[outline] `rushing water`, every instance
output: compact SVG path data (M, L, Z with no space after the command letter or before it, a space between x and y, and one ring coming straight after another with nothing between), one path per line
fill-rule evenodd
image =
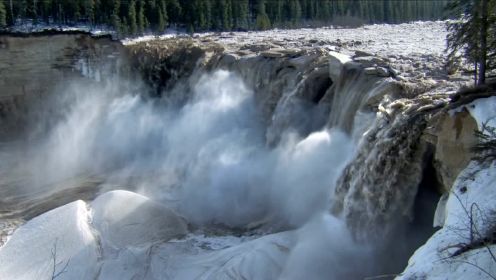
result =
M415 138L401 124L392 127L384 123L385 116L370 111L358 112L370 99L396 92L383 81L371 81L359 73L350 74L347 80L330 82L334 88L326 92L334 95L329 116L320 126L303 129L290 126L275 132L260 110L252 84L245 84L246 79L224 69L193 76L189 81L188 101L180 105L167 99L167 94L161 99L147 98L142 93L143 87L118 78L93 84L70 82L63 86L44 117L33 122L31 140L0 155L9 165L1 170L9 170L2 179L2 216L6 224L29 218L75 199L92 199L99 193L114 189L126 189L138 192L170 207L185 218L194 229L217 228L223 235L248 233L255 230L262 235L296 229L297 241L280 272L283 279L356 277L381 272L382 258L375 259L367 240L354 241L355 233L344 227L345 223L363 225L350 228L364 234L375 224L396 223L392 213L383 216L383 208L391 206L394 212L409 214L420 178L421 153L415 146L422 128L415 126ZM397 198L389 194L405 175L399 162L412 161L416 168ZM285 104L298 93L293 89L280 93L285 103L278 104L273 121L280 121L286 110ZM309 105L298 112L303 118L306 113L315 116L316 109ZM366 196L372 192L383 198L377 200ZM280 139L269 145L267 138ZM355 161L343 172L344 168L356 157ZM382 138L376 143L369 137ZM175 92L185 88L179 84ZM412 149L404 153L397 149ZM376 156L380 160L371 165ZM329 215L334 208L335 217ZM355 265L362 265L358 272Z

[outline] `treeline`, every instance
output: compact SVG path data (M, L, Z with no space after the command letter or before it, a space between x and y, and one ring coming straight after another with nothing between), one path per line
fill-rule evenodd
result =
M443 18L443 9L449 0L0 0L0 27L10 26L21 23L27 20L39 23L72 25L85 24L93 26L102 25L113 26L119 33L132 35L147 32L162 32L169 26L185 27L189 31L223 30L241 30L312 26L317 26L331 23L345 25L365 23L397 23L418 20L433 20Z

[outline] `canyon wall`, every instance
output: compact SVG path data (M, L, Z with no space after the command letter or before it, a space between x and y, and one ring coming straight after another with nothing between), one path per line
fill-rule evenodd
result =
M89 67L117 67L117 61L120 56L122 48L121 44L113 41L108 36L98 37L93 37L89 34L81 32L55 33L45 32L47 33L23 34L8 34L0 35L0 139L7 140L17 138L25 133L26 125L39 114L43 104L50 98L51 93L63 91L61 87L65 81L73 79L83 79Z

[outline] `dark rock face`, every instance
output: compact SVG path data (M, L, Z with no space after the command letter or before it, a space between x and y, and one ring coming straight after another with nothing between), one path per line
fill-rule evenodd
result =
M116 61L121 49L121 44L106 37L95 38L85 33L72 33L52 34L12 35L4 34L0 36L0 139L14 139L23 134L30 119L35 118L43 103L56 87L69 79L83 79L88 73L90 68L94 69L104 61L112 60Z
M143 79L153 90L152 95L161 96L164 91L169 90L176 85L179 80L187 78L191 76L198 65L203 60L208 61L211 56L222 53L224 49L220 45L210 42L205 42L201 45L197 42L188 38L182 39L172 38L174 39L152 41L144 42L132 45L126 47L130 62L131 67L139 73Z

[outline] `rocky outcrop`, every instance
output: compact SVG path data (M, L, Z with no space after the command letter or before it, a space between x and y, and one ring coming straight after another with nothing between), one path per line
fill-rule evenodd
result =
M223 47L215 42L194 40L188 37L183 38L174 38L163 40L154 40L128 45L126 47L131 67L139 73L143 79L152 89L152 95L157 96L161 96L164 92L172 89L181 80L187 79L191 76L198 66L205 66L212 58L217 56L224 51ZM184 90L181 95L174 96L184 102L189 97L184 94L188 90Z
M436 126L432 132L435 136L434 143L435 147L434 164L443 189L439 191L443 193L448 193L460 172L466 168L472 157L470 149L478 142L474 134L477 129L477 123L465 108L460 111L451 113L443 111L438 118Z

